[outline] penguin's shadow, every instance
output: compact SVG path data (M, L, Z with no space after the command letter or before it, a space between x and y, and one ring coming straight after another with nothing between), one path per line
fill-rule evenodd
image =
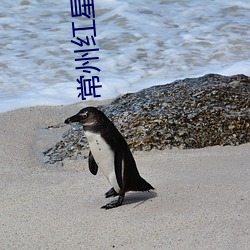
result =
M125 205L134 204L134 208L142 204L148 200L157 197L157 193L154 191L146 191L144 192L135 192L127 193L125 197L123 205Z

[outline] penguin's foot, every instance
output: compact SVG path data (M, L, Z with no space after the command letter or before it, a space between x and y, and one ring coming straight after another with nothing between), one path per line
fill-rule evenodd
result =
M111 188L108 192L105 193L105 196L106 198L113 197L117 196L119 194L113 189L115 188Z
M117 207L122 205L124 198L125 197L119 196L118 200L113 201L101 207L103 209L109 209Z

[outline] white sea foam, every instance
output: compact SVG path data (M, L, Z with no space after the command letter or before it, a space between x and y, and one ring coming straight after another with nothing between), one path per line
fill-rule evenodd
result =
M226 75L230 75L242 73L250 76L250 32L249 25L250 1L216 0L206 0L202 1L194 0L187 1L177 0L173 1L169 0L142 1L95 0L97 35L95 39L99 50L88 55L101 57L100 59L89 63L102 70L98 74L102 87L96 90L102 97L95 100L111 98L123 93L132 92L154 85L167 83L177 79L203 75L209 73L218 73ZM90 22L84 17L71 18L69 0L56 1L42 0L22 0L12 1L2 0L0 7L0 69L1 73L0 86L0 111L6 111L18 108L39 105L54 105L78 102L77 78L81 75L81 71L74 69L81 64L73 60L81 55L73 52L77 49L84 49L70 42L72 38L71 22L74 21L79 27L89 26ZM91 32L80 31L77 35L83 38ZM86 99L94 99L92 96Z

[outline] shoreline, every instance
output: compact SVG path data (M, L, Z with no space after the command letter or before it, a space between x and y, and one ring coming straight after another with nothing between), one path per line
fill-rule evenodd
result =
M125 197L124 205L118 208L105 211L99 208L107 202L103 195L110 187L101 172L94 176L88 170L87 159L79 160L65 160L63 165L44 165L37 157L43 149L57 141L66 127L49 131L46 137L42 132L39 137L39 131L47 126L61 123L68 117L87 105L99 105L104 103L95 101L65 106L45 106L26 108L0 113L1 139L0 161L1 213L0 246L4 249L114 249L136 249L140 248L149 249L246 249L250 241L249 227L250 211L249 191L250 187L249 179L250 143L234 146L217 146L198 149L172 149L144 151L137 151L133 153L142 177L149 181L156 188L155 192L145 193L128 193Z

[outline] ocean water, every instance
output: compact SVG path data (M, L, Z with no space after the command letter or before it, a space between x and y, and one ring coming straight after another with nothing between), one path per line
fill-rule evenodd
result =
M99 77L102 88L96 88L97 94L102 96L94 98L88 95L87 100L93 99L98 100L112 98L124 93L137 91L150 86L167 83L177 79L201 76L208 73L215 73L230 75L242 73L250 76L250 0L156 0L95 0L96 44L95 48L99 48L99 51L90 52L89 56L99 57L99 59L90 61L90 65L97 67L101 72L93 70L88 74L74 68L81 66L81 62L75 62L75 58L80 58L83 53L74 53L74 50L91 48L87 46L80 47L70 42L73 38L72 31L72 21L78 27L89 27L92 21L84 16L78 17L71 17L70 0L51 1L47 0L18 0L14 1L2 0L0 7L0 69L1 73L0 84L0 112L26 107L40 105L54 105L74 103L80 101L77 79L82 75L86 77L95 75ZM77 31L77 35L83 39L87 36L93 35L93 30Z

